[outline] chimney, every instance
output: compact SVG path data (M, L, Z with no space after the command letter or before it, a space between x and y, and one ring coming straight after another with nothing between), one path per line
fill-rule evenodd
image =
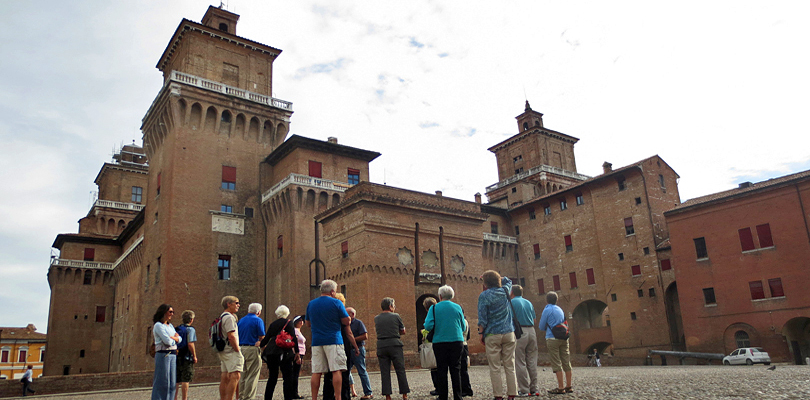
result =
M602 164L603 172L605 174L612 172L612 164L606 161Z
M37 330L37 329L34 324L29 324L26 326L26 330L33 332Z
M752 182L748 181L747 182L743 182L738 185L738 188L741 189L750 187L753 185Z
M336 137L328 137L327 142L330 143L334 144L338 144L338 138Z
M481 204L482 200L482 195L479 193L477 193L473 196L475 197L475 201L477 204Z
M443 193L442 195L442 191L438 190L436 191L435 192L436 196L438 197L442 197Z

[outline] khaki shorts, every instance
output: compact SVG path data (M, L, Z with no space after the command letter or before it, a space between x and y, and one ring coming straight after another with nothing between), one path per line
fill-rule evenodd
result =
M220 360L221 372L226 373L238 372L242 372L244 367L244 358L240 352L228 351L222 351L217 353Z
M567 371L571 371L569 344L569 340L551 339L546 339L546 342L550 360L552 371L556 373L562 370Z
M312 373L322 373L346 370L347 368L347 361L343 343L334 345L314 346L311 349L311 361Z

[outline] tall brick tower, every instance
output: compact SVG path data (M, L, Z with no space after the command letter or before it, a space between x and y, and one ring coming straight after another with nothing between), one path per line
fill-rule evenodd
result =
M185 309L194 310L202 327L222 311L218 301L223 295L236 294L243 303L264 302L263 268L264 238L262 221L254 212L260 205L260 163L288 134L292 103L272 98L272 63L282 50L237 36L236 29L239 16L219 8L209 7L201 24L183 19L156 65L164 75L164 84L142 121L143 140L150 167L148 201L144 214L143 267L139 281L144 282L141 289L142 320L148 319L159 304L170 303L178 313ZM134 336L140 340L149 337L147 321L138 321L143 333ZM215 361L209 352L202 352L205 365ZM133 290L119 284L119 291Z

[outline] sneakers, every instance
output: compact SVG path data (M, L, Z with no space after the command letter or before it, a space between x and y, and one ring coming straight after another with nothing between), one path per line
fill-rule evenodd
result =
M528 397L532 395L531 393L521 392L523 391L518 391L517 397Z

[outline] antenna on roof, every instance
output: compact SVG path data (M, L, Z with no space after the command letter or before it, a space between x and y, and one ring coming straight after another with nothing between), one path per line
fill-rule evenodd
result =
M525 85L523 85L524 96L524 100L528 101L526 92Z

